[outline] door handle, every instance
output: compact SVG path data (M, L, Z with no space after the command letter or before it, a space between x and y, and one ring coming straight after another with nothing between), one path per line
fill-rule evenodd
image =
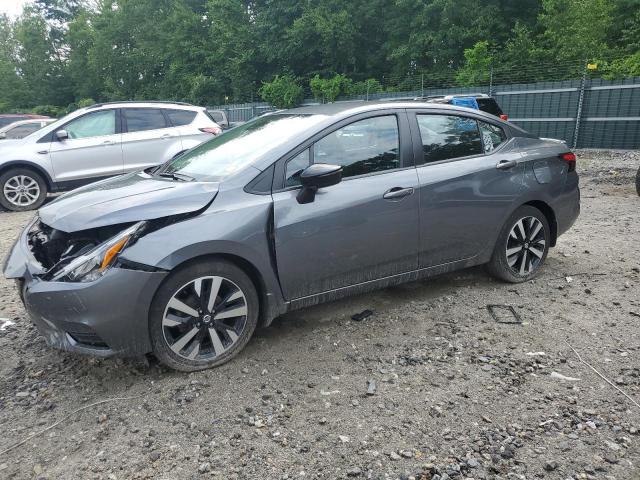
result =
M171 135L169 134L164 134L159 138L163 139L167 139L171 137Z
M103 142L103 145L107 146L112 145L114 145L114 142L110 140L107 140Z
M496 166L496 168L500 170L506 170L515 167L519 163L515 160L501 160Z
M412 187L406 188L398 187L394 187L384 193L383 198L387 200L398 200L410 195L414 194L414 190Z

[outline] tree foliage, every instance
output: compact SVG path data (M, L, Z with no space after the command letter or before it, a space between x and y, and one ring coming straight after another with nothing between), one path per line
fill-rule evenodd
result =
M264 100L277 108L291 108L298 105L303 101L304 95L304 91L298 80L291 75L286 74L281 76L277 75L271 82L265 82L260 89L259 93Z
M313 0L32 0L17 19L0 16L0 110L59 107L62 112L87 98L103 101L125 99L165 99L207 104L258 100L258 95L280 105L292 105L300 100L300 91L321 101L333 101L341 95L365 95L385 90L414 90L423 87L487 84L492 73L494 81L509 81L519 72L529 81L559 78L559 66L572 66L561 73L569 78L582 73L585 61L598 62L600 74L611 78L638 74L640 43L640 1L634 0Z

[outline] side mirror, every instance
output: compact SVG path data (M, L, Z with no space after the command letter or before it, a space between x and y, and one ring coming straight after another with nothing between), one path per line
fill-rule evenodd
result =
M58 130L55 134L55 136L58 141L62 141L68 139L69 137L69 135L67 131L65 130Z
M343 168L337 165L323 164L314 164L306 168L300 175L300 180L303 187L299 192L297 196L298 203L303 204L310 203L314 201L316 193L318 189L328 187L337 184L341 181Z

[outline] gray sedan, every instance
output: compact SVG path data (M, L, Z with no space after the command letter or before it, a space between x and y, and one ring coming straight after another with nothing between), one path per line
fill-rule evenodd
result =
M158 167L109 179L72 191L42 208L18 239L4 266L5 277L16 279L27 310L50 346L102 356L154 353L161 362L178 370L191 371L223 364L244 348L258 324L266 325L285 312L350 295L486 263L490 273L507 282L529 281L539 273L549 250L578 217L580 200L575 158L563 142L539 138L483 112L453 106L421 103L359 102L306 107L263 116L227 132Z

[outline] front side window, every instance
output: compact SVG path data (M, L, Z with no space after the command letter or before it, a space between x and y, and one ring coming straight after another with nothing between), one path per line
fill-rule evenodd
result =
M134 132L143 131L166 128L166 123L165 118L161 110L157 109L139 108L124 108L123 112L128 132Z
M429 163L439 161L476 155L483 153L483 147L477 123L474 119L457 116L441 115L428 115L417 115L418 124L423 146L424 163Z
M70 139L78 139L116 134L116 110L104 110L87 114L72 121L63 127L67 132Z
M286 165L285 182L285 187L288 187L301 185L300 178L302 171L308 167L310 162L309 153L309 149L307 149L288 161Z
M387 116L373 117L358 121L336 130L314 144L314 163L323 163L343 166L343 177L349 177L398 168L400 164L399 147L399 135L397 119L395 115L385 115Z
M489 153L496 149L500 145L506 141L506 135L503 129L495 125L480 121L479 120L479 125L482 136L484 151L485 153Z

